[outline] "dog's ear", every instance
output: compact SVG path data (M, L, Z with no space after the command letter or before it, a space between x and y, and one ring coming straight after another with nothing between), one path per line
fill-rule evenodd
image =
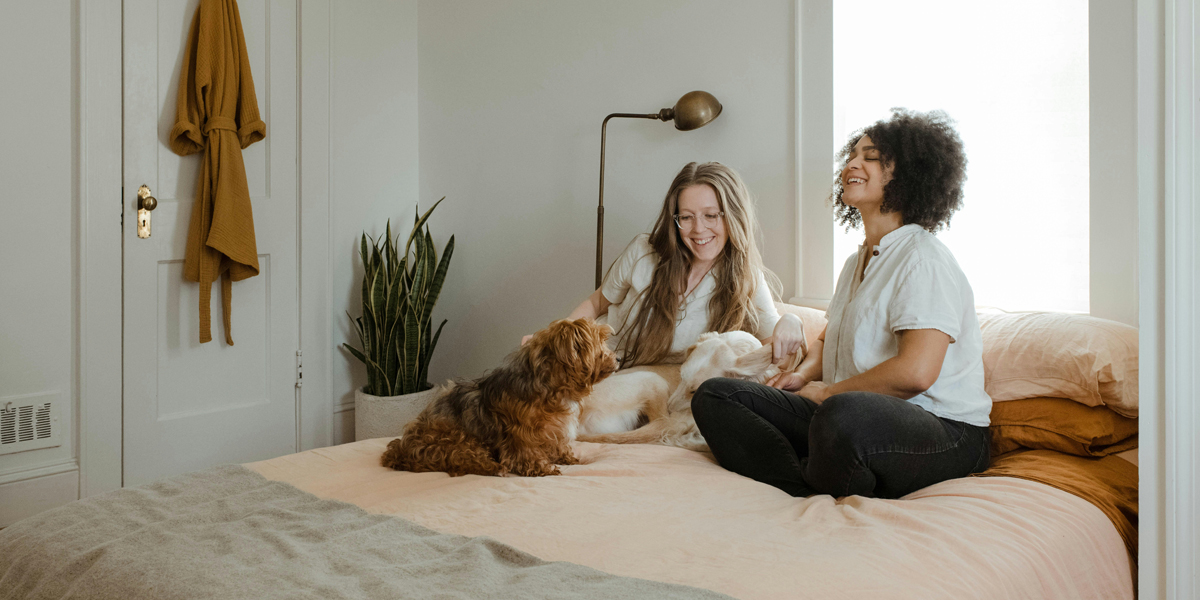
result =
M772 364L773 348L769 345L765 345L738 357L733 366L728 372L728 376L744 379L757 380L763 375Z
M802 347L796 352L788 356L784 364L779 367L782 372L794 372L800 365L807 354L807 345L802 343Z
M698 343L690 346L684 351L683 362L686 363L689 359L698 346Z
M583 319L572 321L566 319L553 322L548 328L537 333L528 343L528 362L533 375L552 388L559 389L568 388L576 390L586 390L600 377L605 376L615 370L615 362L603 343L612 328Z
M683 362L686 362L699 345L710 340L715 339L720 337L720 333L711 331L700 334L695 343L690 346L685 350L684 355Z

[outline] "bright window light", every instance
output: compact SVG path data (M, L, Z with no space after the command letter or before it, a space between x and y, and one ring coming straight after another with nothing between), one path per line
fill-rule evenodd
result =
M956 121L968 158L964 205L938 237L951 249L972 285L977 305L1013 310L1089 311L1089 154L1088 1L1080 0L985 2L956 0L859 0L834 2L834 113L835 151L844 144L852 132L888 116L890 107L945 111ZM835 224L835 276L863 239L862 229L849 231Z

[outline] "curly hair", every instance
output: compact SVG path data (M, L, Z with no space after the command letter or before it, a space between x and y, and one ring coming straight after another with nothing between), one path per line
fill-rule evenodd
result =
M830 201L834 205L836 221L848 230L860 226L862 219L859 210L842 202L843 187L841 175L856 144L863 136L869 136L879 153L882 164L893 167L892 179L884 186L880 212L900 212L904 224L917 224L932 233L947 227L953 214L961 208L967 161L960 136L954 128L954 121L943 111L918 112L902 108L893 108L891 117L854 133L835 157L837 164Z

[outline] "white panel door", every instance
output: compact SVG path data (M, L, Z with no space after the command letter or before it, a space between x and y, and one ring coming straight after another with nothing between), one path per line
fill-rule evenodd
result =
M184 46L199 0L124 0L124 18L124 334L123 483L128 486L223 463L239 463L273 457L297 451L296 355L299 344L296 1L242 0L238 2L261 116L267 127L266 137L243 151L252 202L260 275L232 284L232 347L225 344L219 281L212 286L212 342L199 344L199 285L182 278L187 233L203 153L180 157L171 152L167 139L173 124ZM136 190L145 183L157 199L148 240L138 238Z

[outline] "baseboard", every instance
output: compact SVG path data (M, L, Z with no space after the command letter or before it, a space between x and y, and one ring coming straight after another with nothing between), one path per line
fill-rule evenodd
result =
M44 477L79 470L79 463L70 457L50 462L23 466L0 471L0 486L20 481Z
M0 527L6 527L22 519L32 516L49 509L74 501L79 498L79 472L77 467L68 471L14 481L0 485Z

